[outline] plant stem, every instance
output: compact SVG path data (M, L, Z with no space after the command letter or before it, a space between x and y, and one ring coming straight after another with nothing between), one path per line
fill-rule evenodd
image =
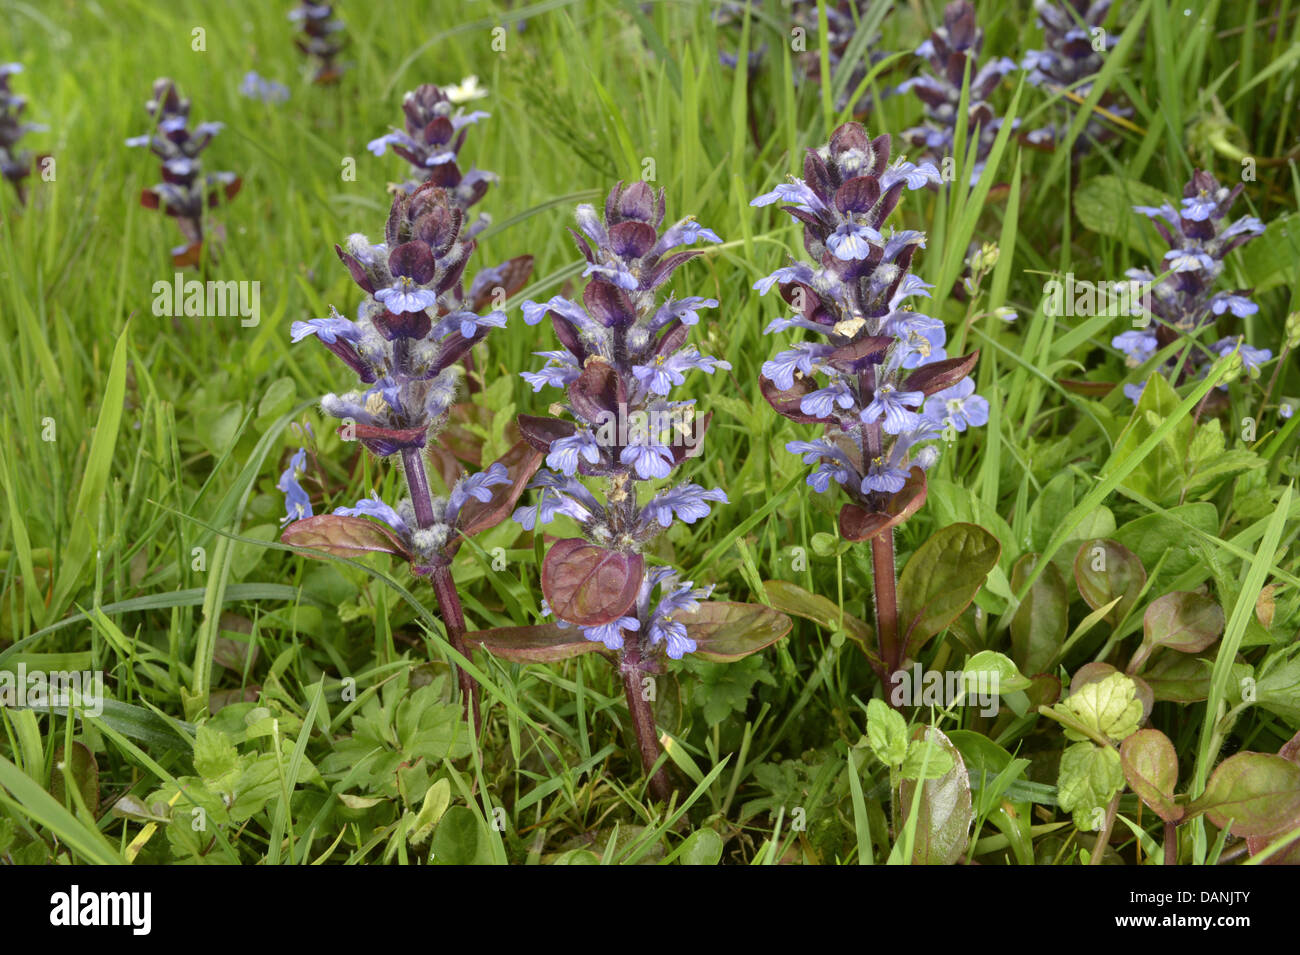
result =
M1164 865L1173 866L1177 864L1178 852L1177 822L1165 821L1164 826Z
M430 527L434 523L431 494L420 448L407 448L402 450L402 462L418 526L422 528Z
M641 681L645 671L641 669L640 649L633 640L630 647L625 647L620 665L625 694L645 774L648 778L651 797L657 802L668 802L673 788L664 768L652 772L662 752L658 740L653 711L643 692Z
M433 566L430 576L451 646L460 654L468 659L469 653L464 637L466 630L461 603L448 565L440 563ZM468 714L472 718L476 737L481 733L482 724L478 688L478 684L468 672L458 665L456 669L458 681Z
M462 607L448 564L439 562L434 564L428 571L449 641L455 651L468 659L469 654L464 639L466 628ZM423 529L434 524L432 500L423 460L423 451L419 448L407 448L402 451L402 461L417 523ZM477 683L463 668L456 666L455 670L468 716L472 718L476 736L481 732L481 716Z
M894 532L891 528L871 539L875 615L879 650L889 684L886 688L886 700L893 697L893 674L900 670L904 648L900 644L895 568Z
M1117 814L1120 796L1117 792L1108 805L1102 829L1098 834L1088 861L1088 866L1100 865L1105 850L1109 844L1111 834L1115 818Z

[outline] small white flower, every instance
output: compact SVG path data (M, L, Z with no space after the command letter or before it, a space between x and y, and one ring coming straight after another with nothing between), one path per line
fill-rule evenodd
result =
M443 89L449 100L454 104L459 105L489 96L488 90L480 85L476 75L471 75L466 77L458 84L448 86Z

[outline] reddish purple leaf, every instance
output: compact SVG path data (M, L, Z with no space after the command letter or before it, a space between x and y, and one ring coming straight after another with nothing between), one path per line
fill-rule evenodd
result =
M599 626L619 618L634 602L644 574L644 560L641 555L605 549L581 539L564 539L553 545L543 561L541 581L544 596L557 617L567 622L584 626Z
M1058 382L1064 390L1089 397L1104 398L1115 386L1113 382L1094 382L1081 380L1059 379Z
M845 540L857 542L866 541L903 522L918 510L925 502L927 490L925 473L920 467L913 467L902 489L889 498L883 511L873 513L854 503L848 503L841 509L838 522L841 535Z
M691 444L687 445L685 435L677 435L675 441L670 445L669 450L673 458L673 468L677 467L688 458L697 456L701 453L704 439L712 419L713 413L709 412L700 417L691 418L692 428L689 436Z
M833 423L834 418L819 418L803 413L800 409L800 403L803 397L816 388L816 383L808 378L795 378L791 389L785 391L779 390L774 382L764 376L760 381L760 389L764 397L776 412L789 419L803 423Z
M411 556L390 529L368 518L323 514L293 522L282 532L281 541L291 546L318 550L339 556L356 557L369 553L389 553L411 560Z
M519 441L496 461L505 467L511 479L511 484L498 484L491 488L492 497L486 504L471 496L462 506L458 522L460 533L447 546L448 557L454 554L464 537L473 536L497 525L509 515L528 482L541 464L542 454L524 441Z
M584 291L583 300L589 314L606 327L626 327L635 320L636 312L627 293L612 283L599 279L595 279L589 283Z
M499 266L500 279L495 283L481 289L469 305L471 311L480 312L492 303L494 290L498 287L502 288L507 299L511 298L525 286L532 273L534 261L532 255L523 255L508 260Z
M1124 740L1120 749L1123 771L1128 784L1144 803L1166 822L1177 822L1184 814L1184 809L1174 803L1174 790L1178 777L1178 759L1172 742L1161 731L1149 728L1136 731Z
M836 348L829 356L830 363L836 367L858 374L869 365L878 362L895 340L892 336L866 336L849 344Z
M498 658L520 663L552 663L591 652L604 651L603 643L586 640L578 628L562 628L555 624L497 628L466 633L465 640L470 647L479 646Z
M696 655L715 662L731 662L760 651L784 637L792 627L792 622L788 616L766 605L719 601L701 602L696 612L676 614L676 618L687 626L688 636L697 643Z
M1272 856L1263 863L1267 865L1300 864L1300 838L1291 841L1288 846ZM1278 750L1278 755L1300 766L1300 732L1298 732ZM1266 849L1272 840L1270 837L1252 836L1247 839L1249 851L1252 856L1258 855Z
M592 359L587 364L579 377L568 386L568 393L574 410L580 417L593 424L601 424L610 415L617 415L621 404L626 403L626 394L622 380L615 368L604 360Z
M903 385L907 391L920 391L929 396L952 386L968 376L974 368L979 356L979 350L968 355L947 359L922 366L910 374Z
M519 414L517 418L518 427L523 439L536 449L544 453L548 451L551 443L560 438L572 435L577 427L571 422L556 418Z

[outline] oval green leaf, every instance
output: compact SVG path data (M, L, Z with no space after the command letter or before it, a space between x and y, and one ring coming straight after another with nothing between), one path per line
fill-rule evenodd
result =
M920 546L906 564L898 582L900 633L908 657L913 659L930 639L948 627L971 602L998 560L1001 548L996 537L975 524L957 523L939 530Z

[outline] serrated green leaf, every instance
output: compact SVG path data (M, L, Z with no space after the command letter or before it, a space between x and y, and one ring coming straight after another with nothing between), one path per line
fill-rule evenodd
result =
M867 738L873 752L882 763L892 767L901 765L908 752L907 720L881 700L873 699L867 704Z
M1142 705L1136 694L1136 687L1132 680L1121 673L1115 673L1103 679L1085 684L1064 701L1055 705L1054 710L1065 713L1097 736L1119 741L1136 731L1142 717ZM1067 727L1066 737L1075 740L1090 739L1088 735Z
M1072 813L1078 828L1095 831L1096 810L1105 808L1113 797L1124 785L1124 776L1119 752L1112 748L1099 746L1089 741L1082 741L1068 747L1062 754L1058 776L1058 805L1064 810Z

